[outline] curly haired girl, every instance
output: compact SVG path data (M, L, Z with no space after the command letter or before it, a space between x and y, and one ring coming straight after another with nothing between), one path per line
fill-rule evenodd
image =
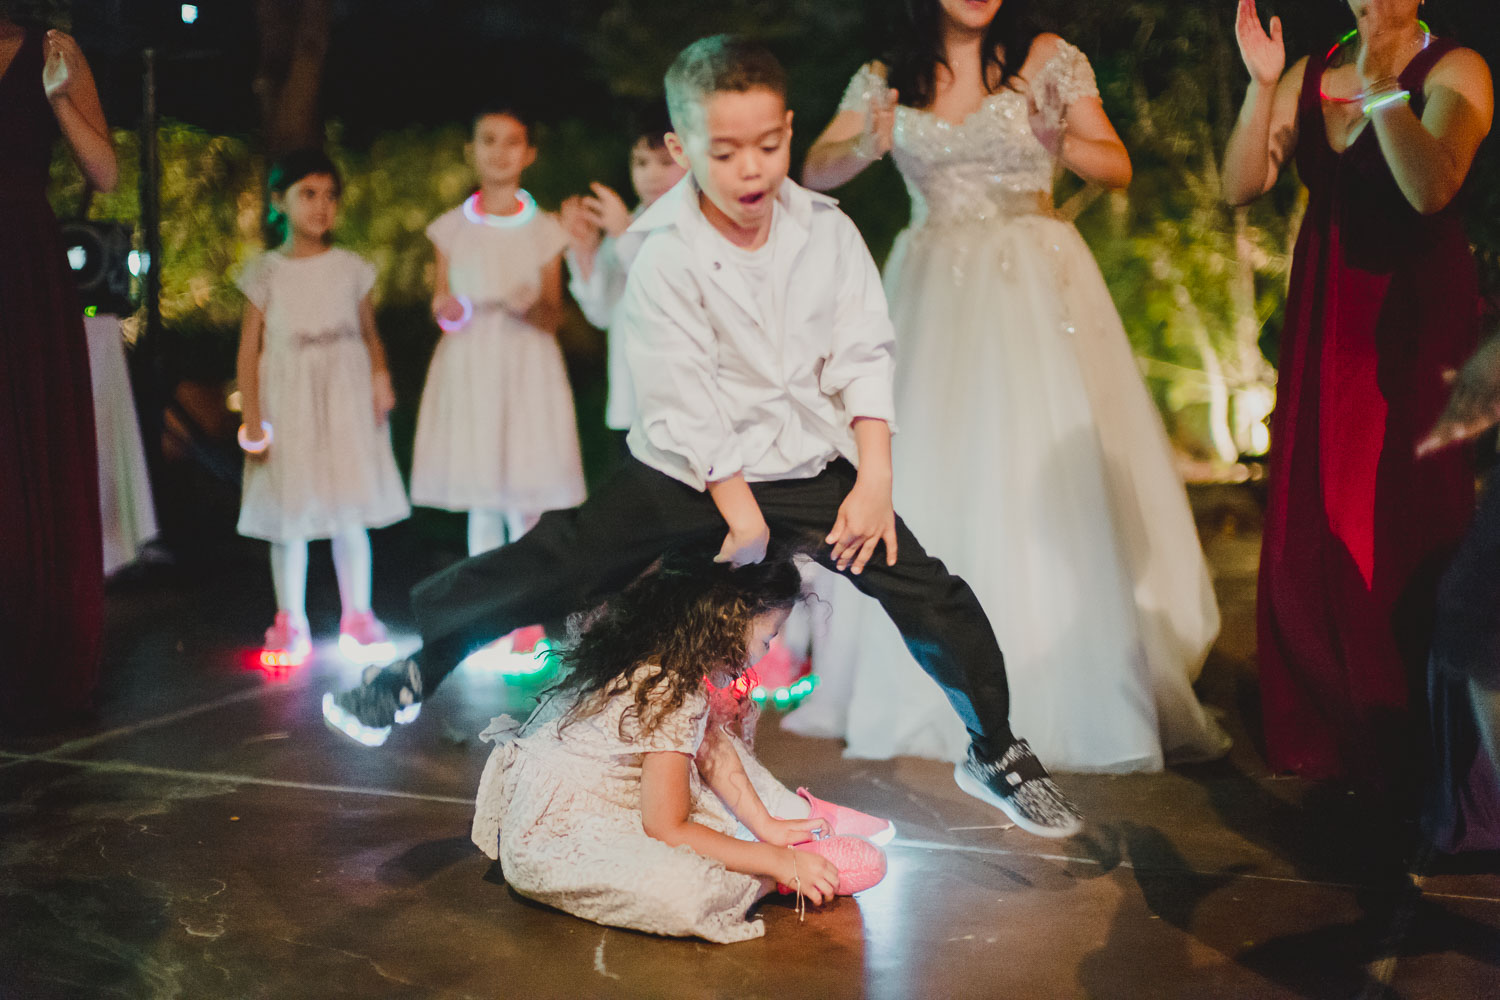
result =
M480 782L472 838L487 855L500 860L507 882L521 894L599 923L728 943L763 936L763 924L748 911L778 883L816 904L875 885L885 872L884 854L867 837L894 833L888 822L787 789L766 771L725 724L735 713L710 708L710 692L728 687L762 655L800 596L801 577L790 557L736 569L712 562L708 553L669 555L623 592L579 621L576 640L563 656L565 675L524 726L503 715L480 736L496 743Z

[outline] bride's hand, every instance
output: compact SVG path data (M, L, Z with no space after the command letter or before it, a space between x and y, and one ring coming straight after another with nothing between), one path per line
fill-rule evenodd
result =
M1051 76L1042 85L1043 93L1039 96L1034 89L1028 87L1026 92L1029 106L1029 121L1034 135L1047 152L1055 158L1060 157L1064 138L1067 130L1066 109L1061 106L1062 101L1056 78Z
M866 111L865 129L857 142L861 155L869 159L878 159L889 153L894 144L894 126L899 94L896 89L888 88L881 94L873 97Z
M1272 16L1269 34L1262 28L1254 0L1239 0L1238 14L1235 29L1241 55L1253 81L1263 86L1274 86L1280 79L1286 67L1286 54L1280 17Z

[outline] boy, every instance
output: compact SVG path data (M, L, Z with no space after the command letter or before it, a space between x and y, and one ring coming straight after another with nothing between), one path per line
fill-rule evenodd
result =
M999 808L1029 833L1063 838L1081 830L1081 818L1025 744L1010 732L1004 662L988 620L970 588L924 552L891 507L892 331L876 268L855 226L829 199L787 180L792 114L785 107L785 73L767 50L720 35L696 42L681 53L665 78L673 129L667 147L690 174L631 225L646 237L632 267L616 326L623 331L640 410L628 438L633 458L582 507L550 513L518 543L456 565L416 587L412 601L426 643L420 659L395 664L337 700L333 720L387 730L398 710L418 702L471 649L511 629L589 605L626 584L671 545L723 539L718 559L740 565L763 559L772 528L786 541L818 545L816 559L882 603L922 667L941 685L973 737L969 757L954 770L963 790Z
M561 206L560 219L571 240L566 257L570 273L569 290L589 323L608 333L607 350L608 398L604 420L616 442L620 457L630 454L624 440L637 411L621 332L612 330L623 295L628 271L641 241L640 234L626 235L631 222L680 181L687 170L675 161L666 146L666 134L671 130L663 109L643 123L630 154L631 181L639 204L632 214L615 191L597 182L590 185L594 196L568 198Z

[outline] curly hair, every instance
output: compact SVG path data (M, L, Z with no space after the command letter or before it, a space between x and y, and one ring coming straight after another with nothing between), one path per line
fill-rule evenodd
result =
M889 31L890 42L886 58L890 85L898 90L903 104L919 108L929 107L936 95L936 72L938 65L946 63L941 27L943 12L939 0L899 0ZM992 91L991 81L996 79L1005 87L1021 68L1041 27L1030 0L1005 0L984 34L981 67L986 91Z
M712 562L712 553L700 549L672 551L618 595L575 620L573 641L560 655L564 674L553 691L575 696L562 724L596 714L609 699L635 687L633 704L621 718L621 738L627 719L634 719L637 736L647 736L717 671L737 672L746 661L750 625L761 614L793 607L801 596L801 576L791 551L777 551L758 564L735 569ZM644 666L660 666L659 672L638 669Z

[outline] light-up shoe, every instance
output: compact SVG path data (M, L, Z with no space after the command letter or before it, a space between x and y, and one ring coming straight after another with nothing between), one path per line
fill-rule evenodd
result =
M796 793L810 805L810 817L824 819L829 823L836 835L863 837L878 846L888 843L895 835L895 827L891 821L884 819L814 797L805 788L799 787Z

